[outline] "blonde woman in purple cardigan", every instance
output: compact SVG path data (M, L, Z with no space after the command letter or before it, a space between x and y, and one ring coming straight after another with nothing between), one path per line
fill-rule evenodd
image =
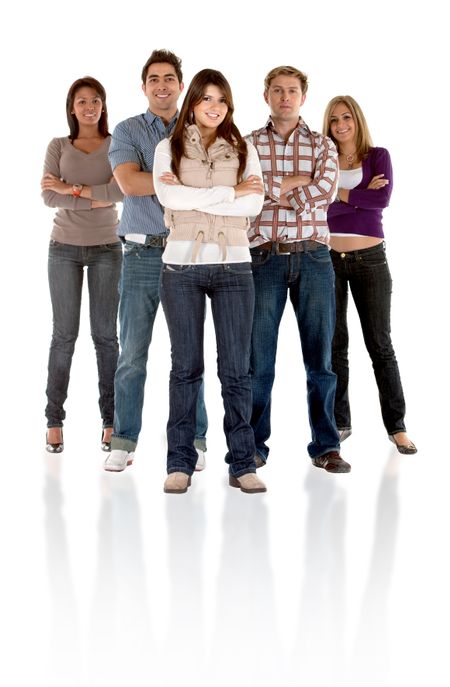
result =
M336 96L327 104L322 132L333 140L339 152L339 187L336 199L327 212L330 232L331 255L335 272L336 298L336 326L333 344L333 370L338 375L335 405L335 417L341 440L345 440L352 432L348 389L349 383L347 308L349 286L359 316L365 343L371 359L378 388L383 421L390 439L401 454L413 454L418 450L407 435L404 419L405 403L398 366L391 339L390 314L392 283L386 256L382 219L383 209L388 206L393 186L393 174L389 152L383 148L373 146L365 117L358 103L350 96Z

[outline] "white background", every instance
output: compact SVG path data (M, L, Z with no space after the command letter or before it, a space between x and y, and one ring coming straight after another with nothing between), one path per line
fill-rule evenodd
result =
M40 3L11 3L4 12L1 31L2 69L1 91L3 256L0 273L2 306L2 471L0 493L0 676L3 685L207 685L350 685L449 684L446 640L449 627L448 486L448 307L447 32L441 3L346 2L222 3L64 3L45 0ZM353 464L352 474L335 477L310 468L307 455L308 430L303 366L294 318L288 306L280 334L270 462L261 474L270 489L265 496L248 497L226 486L220 391L216 380L214 333L207 320L206 389L210 424L207 472L197 476L186 497L163 496L169 343L162 314L158 315L151 347L144 424L135 465L120 476L103 474L93 345L90 340L85 297L67 404L64 454L53 459L44 453L46 364L51 331L51 314L45 264L53 213L41 202L39 184L46 147L52 137L66 135L65 98L70 83L88 73L106 85L110 125L145 110L146 101L140 89L140 70L153 48L167 47L182 57L186 84L201 67L220 68L232 84L238 125L244 134L263 125L268 113L262 97L264 75L276 64L294 64L309 74L310 87L302 114L310 127L320 131L325 104L336 94L349 93L359 101L366 115L375 144L390 149L395 173L394 193L385 217L388 257L394 280L393 337L406 397L408 431L420 450L415 457L401 458L385 439L371 367L354 312L350 309L353 435L343 446L343 455Z

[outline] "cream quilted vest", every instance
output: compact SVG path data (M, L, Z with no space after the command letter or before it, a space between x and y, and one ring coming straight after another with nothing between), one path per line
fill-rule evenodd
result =
M194 124L186 127L185 142L185 155L181 160L179 178L184 185L199 188L208 188L216 186L234 186L238 183L237 176L239 165L238 155L231 145L220 137L206 150L202 144L199 130ZM196 261L201 243L218 243L222 249L222 260L226 259L226 245L248 246L247 231L250 221L245 217L218 216L196 210L176 211L166 208L165 213L165 223L170 231L167 241L183 240L196 241L192 256L192 262Z

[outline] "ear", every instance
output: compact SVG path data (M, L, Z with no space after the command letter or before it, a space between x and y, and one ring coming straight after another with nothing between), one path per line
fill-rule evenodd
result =
M301 105L302 107L304 103L306 98L306 94L302 94L301 103L300 107Z
M146 94L146 84L144 83L142 83L141 87L144 94Z
M267 104L269 103L268 98L268 94L267 90L265 90L263 96L264 94L264 99Z
M184 89L184 83L182 82L180 82L180 91L181 93Z

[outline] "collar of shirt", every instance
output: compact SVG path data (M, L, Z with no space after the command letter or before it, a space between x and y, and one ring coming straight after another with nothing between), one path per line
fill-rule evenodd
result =
M308 126L300 116L298 122L298 123L294 131L297 130L304 136L309 137L311 134L310 130ZM271 116L270 116L266 123L266 128L270 128L278 135L279 135L276 129L275 125Z
M178 110L175 114L167 124L157 115L156 115L148 109L145 113L144 117L148 124L151 125L156 124L159 128L163 127L166 132L171 132L175 125L179 115Z

